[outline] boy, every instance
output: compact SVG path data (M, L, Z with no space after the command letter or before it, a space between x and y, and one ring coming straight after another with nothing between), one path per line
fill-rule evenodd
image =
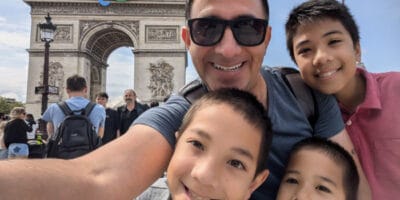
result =
M264 160L268 153L272 138L271 124L268 118L264 116L263 106L254 96L249 93L235 89L224 89L208 93L196 102L185 115L182 125L177 133L177 143L176 148L168 167L167 174L168 185L173 199L249 199L252 192L265 180L269 173ZM151 199L151 191L148 191L137 199Z
M363 169L369 182L374 199L392 199L400 195L400 173L399 169L400 151L400 133L400 115L398 111L398 103L400 99L400 72L378 73L370 73L356 64L361 62L361 51L358 28L351 14L346 6L334 0L321 0L319 1L308 1L300 5L292 11L286 24L287 46L292 58L298 66L302 77L308 85L326 94L333 94L336 98L340 105L343 119L346 124L346 128L358 154Z
M322 138L312 137L303 140L294 146L289 161L284 178L281 183L280 189L278 193L278 200L303 199L320 199L353 200L357 199L357 191L359 182L359 178L356 166L350 154L338 144Z

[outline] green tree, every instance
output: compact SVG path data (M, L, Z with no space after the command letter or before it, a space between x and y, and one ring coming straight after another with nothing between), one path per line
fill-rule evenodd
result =
M22 107L25 105L21 102L16 101L13 99L2 97L0 97L0 113L7 114L9 114L12 108L17 107Z

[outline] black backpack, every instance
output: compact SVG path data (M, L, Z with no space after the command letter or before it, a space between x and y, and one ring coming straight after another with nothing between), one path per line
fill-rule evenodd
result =
M307 86L301 78L299 73L296 69L288 67L273 67L272 70L275 71L279 71L282 76L282 78L291 91L295 96L299 105L302 110L306 115L311 126L314 127L317 117L318 119L317 105L315 102L315 96L312 89ZM179 95L183 96L189 103L193 104L194 101L198 99L204 94L208 91L206 87L201 80L197 79L191 82L179 90Z
M75 158L83 155L95 149L101 145L101 138L97 134L95 128L88 117L96 104L90 101L84 109L76 111L72 111L65 102L61 102L57 104L63 112L65 116L64 120L60 124L55 134L54 133L49 141L47 152L47 157L67 159ZM81 114L74 114L78 112Z

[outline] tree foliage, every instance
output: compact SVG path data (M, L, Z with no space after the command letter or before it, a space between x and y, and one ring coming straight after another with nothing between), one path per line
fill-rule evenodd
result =
M7 114L9 114L12 109L12 108L17 107L22 107L25 105L21 102L16 101L13 99L6 98L4 97L0 97L0 113Z

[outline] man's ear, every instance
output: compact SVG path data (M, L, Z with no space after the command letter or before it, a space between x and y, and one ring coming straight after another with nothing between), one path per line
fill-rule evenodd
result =
M181 31L181 35L182 39L185 44L187 49L190 47L191 42L190 38L190 34L189 30L187 26L184 26Z
M248 191L249 192L247 198L245 199L250 199L251 194L266 180L269 174L269 170L267 169L264 170L258 174L257 174L252 183L251 183L249 188Z
M264 41L264 44L268 47L270 40L271 40L272 30L271 26L267 26L266 29L266 33Z

